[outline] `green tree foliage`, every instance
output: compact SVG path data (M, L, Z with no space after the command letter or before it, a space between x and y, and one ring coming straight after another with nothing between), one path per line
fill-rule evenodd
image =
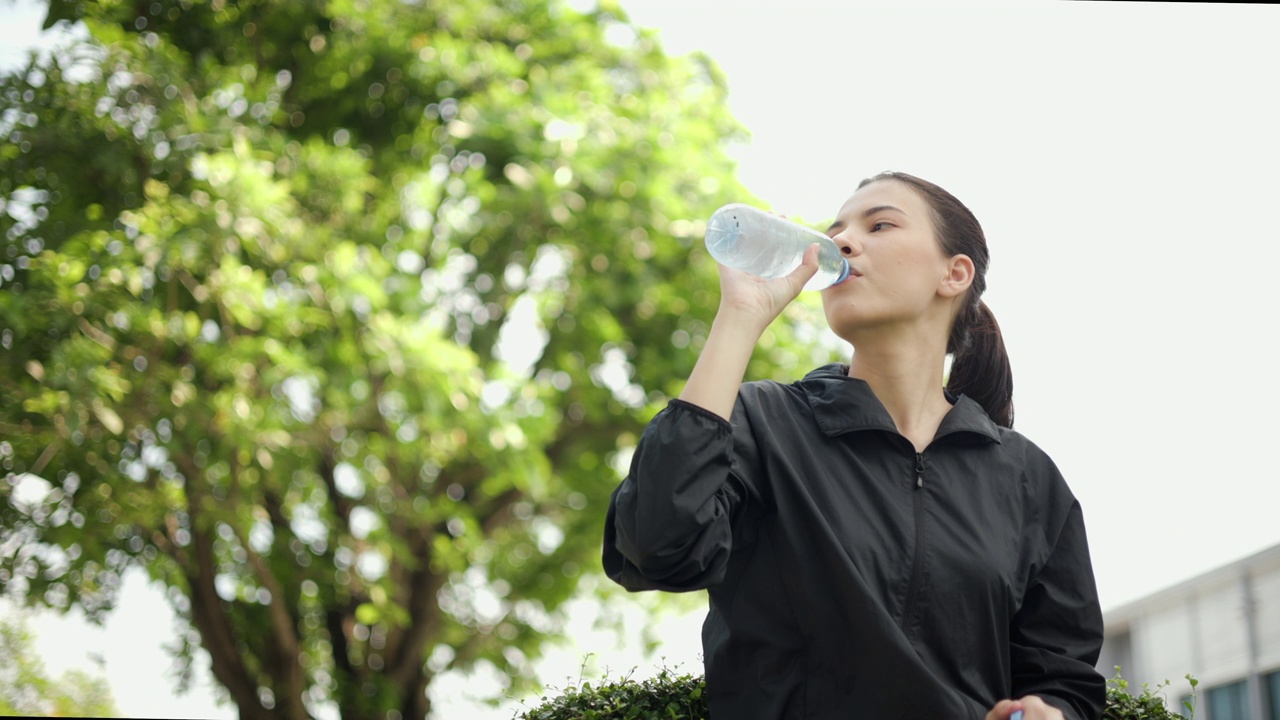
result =
M34 640L24 616L13 618L0 618L0 684L0 716L111 717L119 715L105 678L74 669L66 671L58 678L49 678L42 663L35 653Z
M723 202L751 199L735 180L727 149L746 135L726 111L726 86L714 64L700 55L672 58L610 2L583 13L551 0L294 0L141 2L52 0L47 23L82 21L93 40L0 80L0 412L0 583L18 587L28 602L102 616L128 567L144 567L190 626L179 642L186 681L194 648L208 650L214 675L244 718L303 718L330 702L347 718L426 716L428 684L443 671L489 663L527 688L531 661L564 624L560 606L598 566L603 508L641 428L687 377L717 301L715 270L699 243L702 220ZM766 336L750 371L753 377L789 377L822 355L800 306Z

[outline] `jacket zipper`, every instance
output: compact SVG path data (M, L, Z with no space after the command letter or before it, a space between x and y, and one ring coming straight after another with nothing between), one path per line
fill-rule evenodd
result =
M917 595L923 554L923 498L921 492L923 488L924 459L922 453L916 452L916 483L912 493L914 518L915 522L915 540L912 569L903 614L903 629L909 638L913 636L911 629L911 620Z

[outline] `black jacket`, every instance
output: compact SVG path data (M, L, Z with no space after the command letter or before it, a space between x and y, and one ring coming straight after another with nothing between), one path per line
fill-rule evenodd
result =
M1019 433L995 425L976 402L961 395L924 452L917 454L865 382L847 377L847 365L835 364L816 369L798 383L753 382L742 385L731 423L694 405L674 400L650 422L635 452L629 475L613 493L606 524L603 561L608 576L630 590L709 591L710 609L702 631L710 710L716 720L840 719L981 719L999 699L1035 694L1077 720L1101 718L1106 681L1094 668L1104 633L1080 506L1049 457Z

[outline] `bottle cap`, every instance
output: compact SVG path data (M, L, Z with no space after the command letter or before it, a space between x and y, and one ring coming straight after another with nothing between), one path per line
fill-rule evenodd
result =
M832 286L837 285L845 281L849 276L851 271L848 260L842 257L841 259L842 263L842 268L840 274L836 280L831 284Z

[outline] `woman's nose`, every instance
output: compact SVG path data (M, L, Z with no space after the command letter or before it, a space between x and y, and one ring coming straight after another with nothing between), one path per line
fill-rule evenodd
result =
M860 241L856 238L852 232L847 230L833 237L833 239L844 256L856 256L861 254L863 249Z

